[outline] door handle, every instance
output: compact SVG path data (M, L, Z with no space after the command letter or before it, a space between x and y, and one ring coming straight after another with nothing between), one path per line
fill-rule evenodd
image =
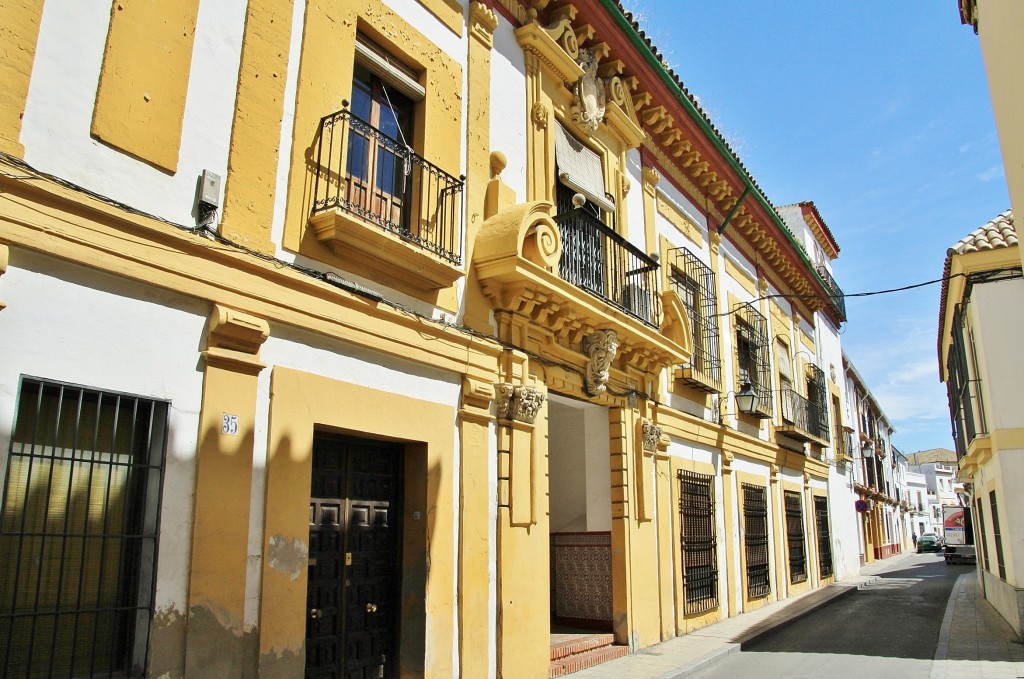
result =
M369 613L374 613L377 611L378 607L375 603L367 603L366 606L366 611Z
M322 615L321 609L313 608L309 610L309 617L312 619L319 619Z

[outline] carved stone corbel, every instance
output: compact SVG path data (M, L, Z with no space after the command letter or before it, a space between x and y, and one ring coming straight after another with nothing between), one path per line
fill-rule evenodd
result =
M585 383L588 392L592 397L606 392L610 366L618 350L619 343L617 333L610 329L599 329L583 337L582 344L583 353L587 355L589 360L586 367Z
M500 383L495 385L496 402L496 416L500 420L521 422L525 424L533 424L546 397L541 390L527 386L516 386L509 383Z
M663 434L662 428L657 426L652 423L645 421L642 425L643 449L645 453L656 453Z

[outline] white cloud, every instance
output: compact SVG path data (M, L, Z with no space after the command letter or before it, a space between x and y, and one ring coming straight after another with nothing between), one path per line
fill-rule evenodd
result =
M977 179L983 182L988 182L993 180L1000 179L1004 176L1004 171L1002 165L995 165L977 175Z

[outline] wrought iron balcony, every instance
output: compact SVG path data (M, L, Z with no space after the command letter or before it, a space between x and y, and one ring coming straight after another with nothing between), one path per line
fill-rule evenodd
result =
M808 441L824 445L828 445L829 435L829 429L826 409L820 403L816 403L809 400L790 388L780 389L780 400L783 424L776 430L799 440Z
M825 266L818 264L816 268L817 273L831 293L830 298L842 321L847 321L847 316L845 302L845 297L843 292Z
M584 209L577 208L556 216L554 220L559 228L562 244L562 252L559 268L561 278L614 306L655 329L660 326L661 316L660 300L657 293L657 281L659 264Z
M322 118L316 148L312 211L314 216L332 210L339 210L397 236L404 242L431 253L456 266L461 264L462 250L463 179L454 177L428 161L401 142L390 137L346 109ZM337 237L333 231L326 237L317 234L321 240Z

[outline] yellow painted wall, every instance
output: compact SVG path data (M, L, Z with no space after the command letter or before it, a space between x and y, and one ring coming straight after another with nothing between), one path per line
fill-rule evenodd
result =
M737 546L740 568L740 580L737 584L739 591L739 597L742 603L742 612L748 612L759 609L777 598L776 588L772 587L770 593L764 596L751 598L748 594L746 575L746 551L744 545L745 532L743 514L743 504L744 500L742 484L746 483L765 488L766 492L766 498L769 503L768 514L769 543L775 546L768 555L769 565L773 572L769 574L769 582L777 582L778 571L777 562L773 561L773 556L778 555L777 540L778 533L776 523L775 514L777 507L772 497L773 488L766 477L752 474L748 472L738 471L734 473L736 485L736 510L739 523L739 539Z
M719 591L719 606L702 613L685 614L686 594L684 583L684 568L680 528L677 524L672 532L672 542L671 547L676 565L671 578L673 587L675 614L674 626L676 635L686 634L721 620L723 611L722 604L728 595L728 589ZM684 459L674 457L670 459L671 479L671 502L673 508L677 508L680 502L679 485L677 478L679 470L685 470L713 476L717 473L713 464ZM715 498L716 522L723 517L717 515L725 509L725 499L716 491ZM718 565L720 574L728 572L727 563L720 561ZM726 544L726 535L717 535L719 545ZM727 524L726 533L730 532Z
M549 636L550 603L548 485L547 406L545 402L532 425L516 422L499 425L499 451L498 546L498 679L548 676L550 663Z
M1024 132L1020 123L1024 116L1024 85L1020 77L1018 65L1024 62L1024 43L1020 40L1024 29L1024 4L1006 0L977 0L978 18L978 33L990 90L1011 203L1016 215L1024 214Z
M177 166L199 0L183 0L171 3L158 0L138 0L131 2L113 2L110 22L91 130L94 137L171 173L176 172Z
M454 288L424 291L409 280L408 273L398 266L386 272L371 268L357 258L340 256L318 241L307 225L312 208L318 128L321 117L342 110L342 101L351 97L356 35L361 32L385 49L390 56L421 75L419 80L426 90L426 98L415 107L413 147L425 158L453 176L461 175L462 65L435 45L402 16L383 5L362 3L322 4L311 3L307 5L298 80L293 145L283 246L287 249L388 285L421 299L455 311L458 303Z
M16 2L0 2L0 79L4 92L0 100L0 151L22 158L25 152L19 141L22 117L25 107L32 70L43 4L43 0L23 0Z
M254 355L237 351L212 348L204 353L205 370L196 475L192 557L190 565L188 622L185 655L185 676L214 679L229 675L246 664L243 629L248 552L249 512L245 510L251 503L253 450L256 427L257 376L263 366ZM237 416L237 433L221 431L224 415Z
M225 179L224 216L220 226L221 235L245 246L266 253L272 253L274 249L270 236L276 185L285 83L292 24L292 3L275 0L251 0L247 5L241 60L228 160L230 171Z

